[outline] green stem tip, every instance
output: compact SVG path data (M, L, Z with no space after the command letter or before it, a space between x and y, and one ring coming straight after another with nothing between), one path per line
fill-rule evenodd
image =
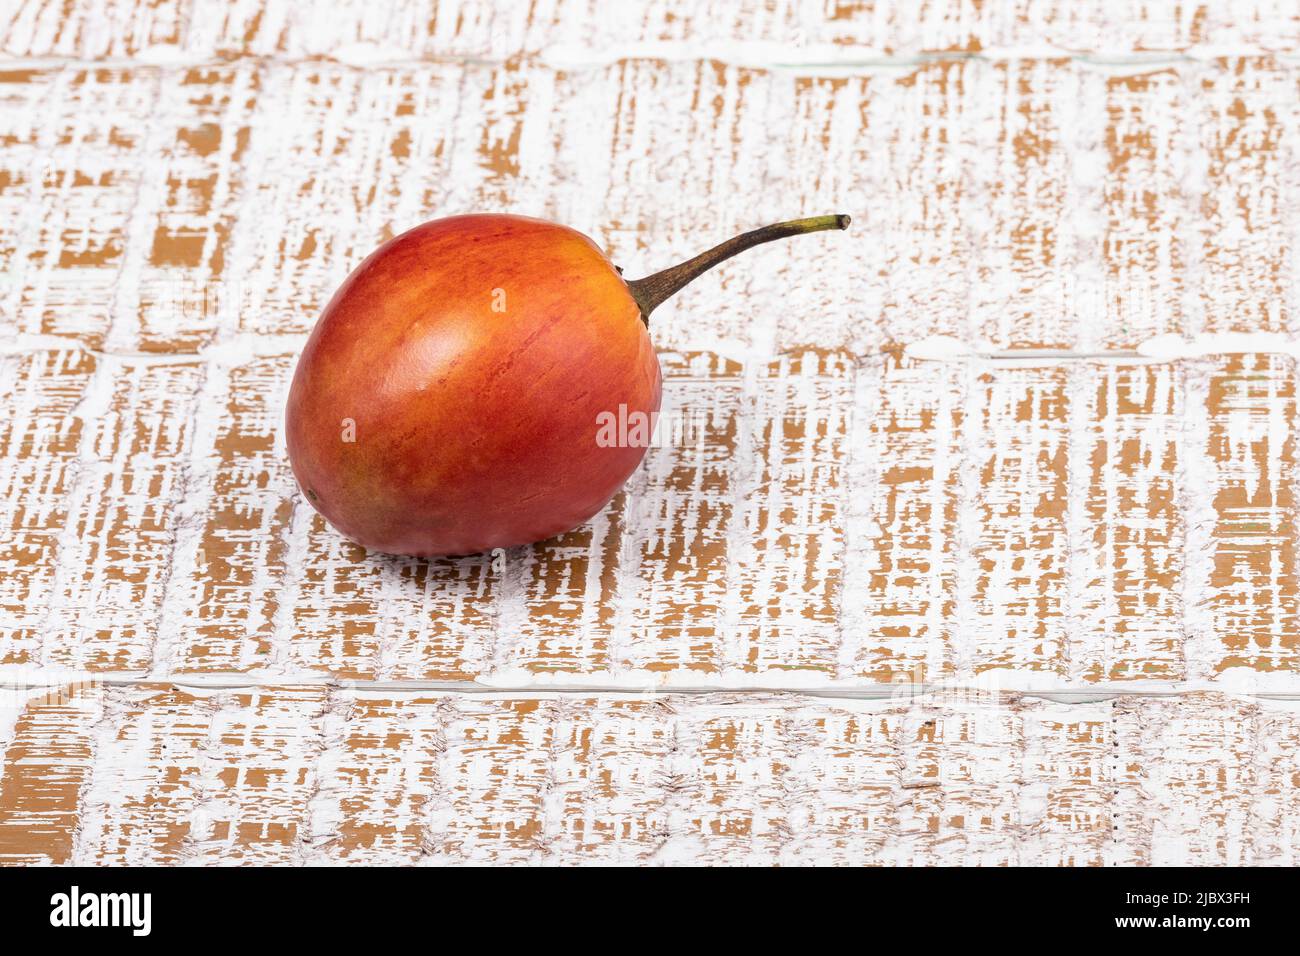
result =
M754 246L793 236L830 230L845 230L851 223L850 215L838 214L805 218L777 223L744 233L726 241L684 262L641 279L627 282L630 293L640 309L643 321L647 324L651 312L666 300L702 274L722 262Z

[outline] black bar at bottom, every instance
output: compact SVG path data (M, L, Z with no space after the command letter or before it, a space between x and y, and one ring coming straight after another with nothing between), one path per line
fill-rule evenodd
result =
M29 934L108 938L129 945L155 941L299 946L312 943L397 947L401 938L427 933L431 950L476 934L497 945L509 935L547 948L591 933L589 944L607 946L628 941L697 946L709 938L726 941L729 950L748 936L764 943L771 932L798 933L813 947L827 931L867 948L893 943L986 940L1037 942L1203 937L1227 943L1255 929L1287 929L1284 883L1290 872L1259 869L1061 869L957 870L916 868L818 873L768 870L656 871L571 870L543 875L531 869L442 871L353 868L327 869L0 869L0 924L12 940Z

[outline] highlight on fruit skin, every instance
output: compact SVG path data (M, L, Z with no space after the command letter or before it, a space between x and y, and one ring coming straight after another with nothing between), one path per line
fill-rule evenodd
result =
M691 259L639 280L627 281L591 239L567 226L516 215L476 213L426 222L382 245L353 271L326 306L299 358L286 406L286 443L293 471L306 498L341 534L371 550L419 556L464 555L531 543L574 529L602 509L639 465L649 444L645 429L631 430L615 443L600 437L601 423L612 414L652 421L660 408L663 375L648 332L650 314L664 301L713 266L755 245L787 237L849 227L848 215L821 216L779 223L736 236Z

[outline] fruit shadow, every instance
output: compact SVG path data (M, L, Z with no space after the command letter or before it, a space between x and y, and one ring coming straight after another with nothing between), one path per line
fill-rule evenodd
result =
M358 563L367 563L395 574L404 579L410 578L424 585L430 582L499 581L511 567L521 566L531 561L536 550L558 543L565 535L561 534L532 544L461 555L437 556L415 556L370 550L349 541L348 547L355 550L353 557Z

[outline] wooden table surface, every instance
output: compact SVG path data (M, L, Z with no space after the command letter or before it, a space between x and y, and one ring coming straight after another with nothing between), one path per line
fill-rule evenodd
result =
M1124 20L1098 2L788 2L367 2L10 0L0 18L0 863L503 862L1295 864L1300 856L1300 659L1295 358L1300 346L1300 13L1284 0L1143 3ZM666 266L742 229L798 215L851 212L849 233L792 240L729 262L656 313L651 331L664 363L668 434L602 515L565 536L497 556L425 561L368 554L331 531L296 490L282 444L282 404L297 352L332 289L379 242L426 219L469 210L535 214L583 229L633 275Z

